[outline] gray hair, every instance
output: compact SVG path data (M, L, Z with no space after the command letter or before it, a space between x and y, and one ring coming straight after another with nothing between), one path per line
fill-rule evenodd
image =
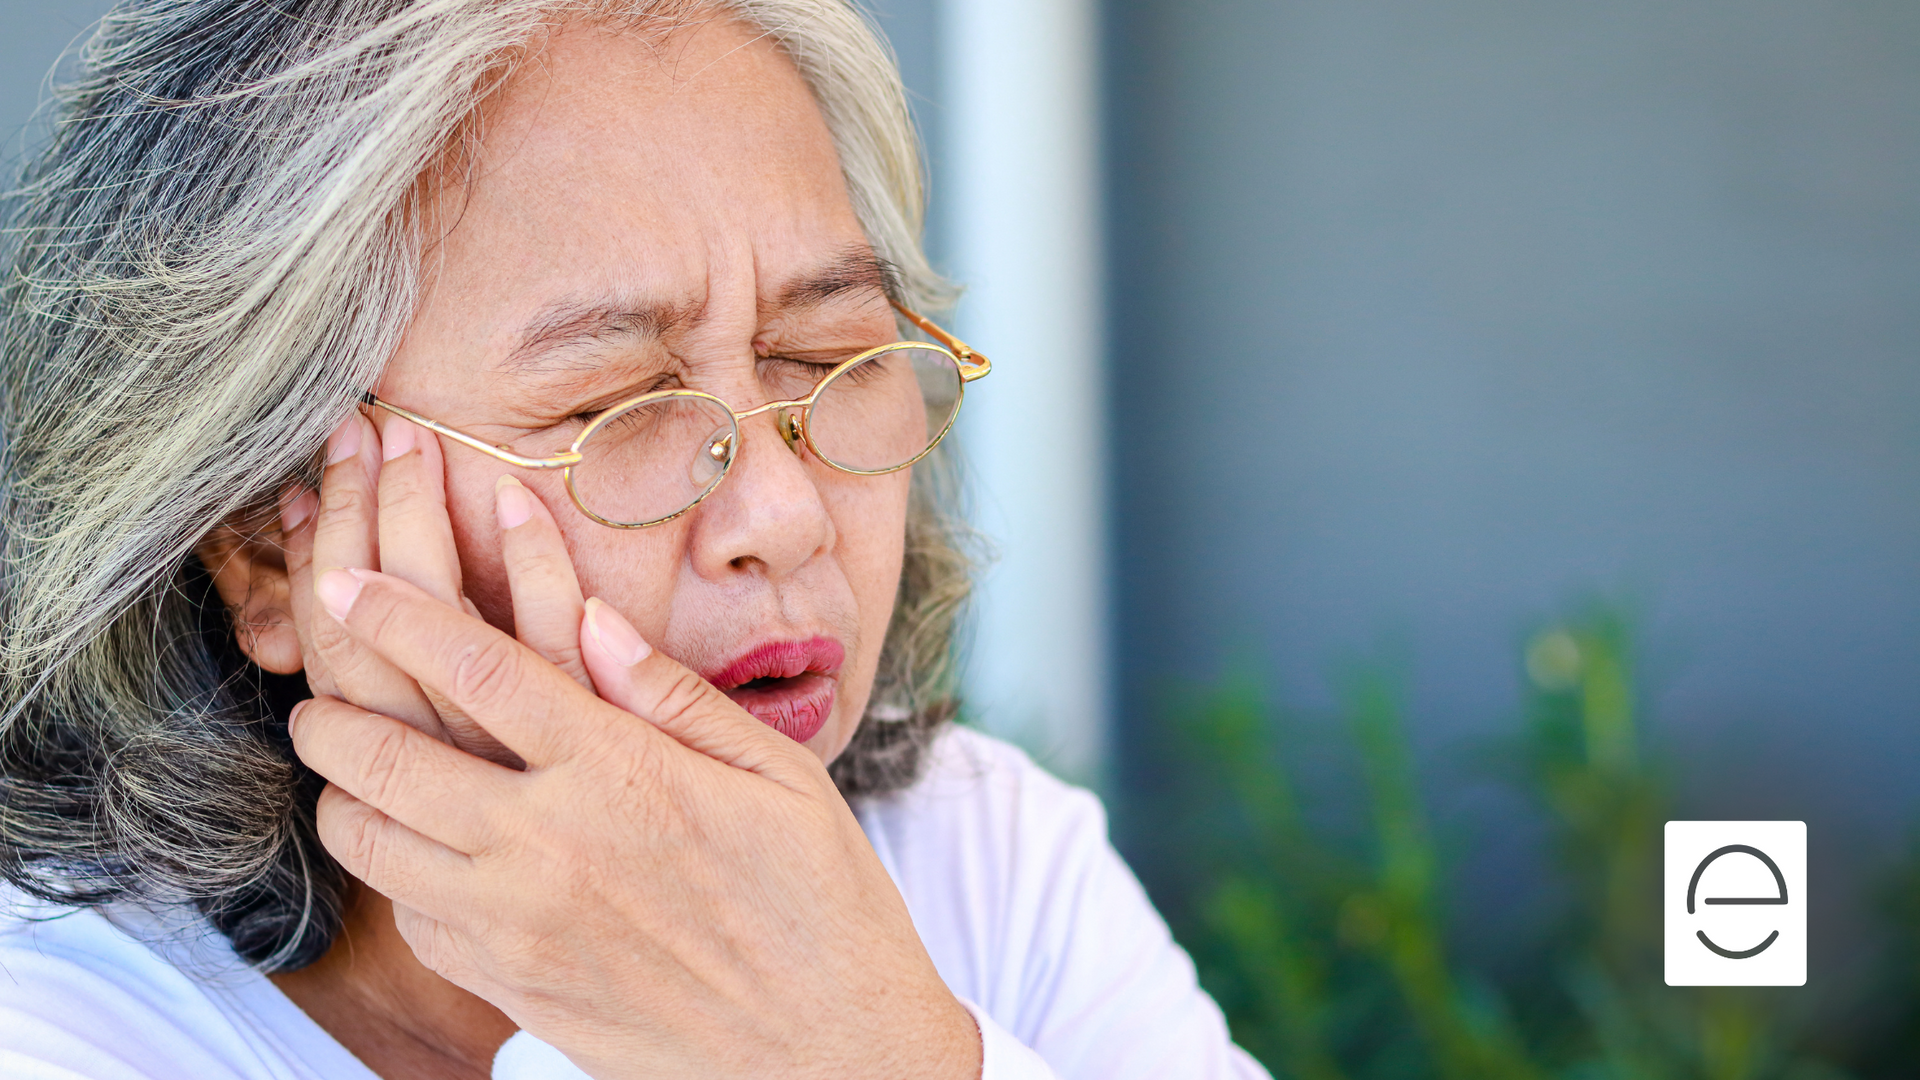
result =
M738 17L777 41L807 81L832 132L854 208L877 255L894 269L896 299L937 310L952 298L921 252L921 164L897 70L885 43L847 0L129 0L107 16L83 51L81 80L62 92L51 142L27 167L9 217L10 274L0 295L0 874L31 894L65 903L195 904L247 959L268 969L295 969L320 957L337 934L346 879L315 838L312 808L322 782L296 761L285 735L284 711L306 688L246 665L193 549L221 521L269 522L277 491L311 472L318 449L394 352L418 297L420 178L460 144L466 118L557 23L574 18L618 18L637 33L663 33L696 18ZM970 574L952 504L951 462L916 468L903 575L869 712L832 773L849 796L898 788L916 777L924 744L952 712L951 639Z

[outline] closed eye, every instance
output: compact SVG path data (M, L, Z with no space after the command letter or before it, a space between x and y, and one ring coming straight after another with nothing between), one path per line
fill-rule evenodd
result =
M827 359L814 359L784 356L769 356L761 360L763 370L777 367L800 373L812 372L817 376L824 376L854 353Z
M830 358L768 357L763 362L783 365L784 370L776 375L770 372L763 376L771 385L777 383L792 396L797 397L806 393L844 363L859 352L834 354ZM882 364L864 363L850 369L840 377L848 384L858 385L884 374Z
M619 392L595 399L568 417L566 423L583 426L620 403L659 391L680 388L681 382L676 375L664 373L643 384L624 388Z
M758 365L759 380L767 393L776 398L787 399L800 399L811 393L818 383L828 375L845 359L847 354L818 357L771 356L761 358Z

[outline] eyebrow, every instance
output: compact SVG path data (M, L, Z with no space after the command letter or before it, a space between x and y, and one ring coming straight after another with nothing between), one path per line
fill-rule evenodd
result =
M802 309L817 306L837 296L853 292L875 292L883 299L896 292L897 271L865 245L845 250L815 271L785 286L778 296L777 307L783 310Z
M545 307L521 329L517 343L499 366L505 371L522 374L543 370L550 354L565 348L606 342L656 340L697 325L706 315L705 304L605 298L592 301L565 300ZM774 301L775 311L788 312L814 308L849 293L871 292L884 299L895 292L897 271L865 246L847 249L807 274L783 286Z
M514 373L531 373L547 366L543 361L552 353L564 348L616 340L654 340L697 323L704 314L703 305L673 303L665 301L604 300L585 302L568 300L545 307L521 329L518 341L499 367Z

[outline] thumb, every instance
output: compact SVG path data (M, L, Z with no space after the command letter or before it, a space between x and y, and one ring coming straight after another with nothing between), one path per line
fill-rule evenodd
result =
M791 749L799 746L758 720L697 674L650 647L625 618L596 597L586 602L580 630L580 653L599 697L648 721L685 746L730 766L764 774L778 762L789 761Z

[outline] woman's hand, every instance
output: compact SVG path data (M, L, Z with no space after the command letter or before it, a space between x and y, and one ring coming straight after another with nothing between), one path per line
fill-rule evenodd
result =
M506 479L495 492L517 642L480 620L466 600L445 501L439 440L405 421L389 417L383 432L358 415L331 438L321 493L296 493L283 512L283 538L303 659L318 698L300 708L293 734L300 757L332 781L318 811L322 838L352 874L394 901L396 921L423 964L493 1004L600 1077L675 1074L978 1075L978 1032L932 968L892 883L814 755L757 721L694 674L648 649L617 612L585 603L553 515L530 490Z
M347 638L495 737L525 768L520 772L461 752L407 724L327 697L301 705L292 732L300 757L332 782L318 806L321 838L352 874L395 901L399 928L424 964L496 1006L601 1080L647 1076L977 1077L980 1047L973 1021L935 972L897 891L820 762L803 747L766 727L692 672L650 648L618 613L596 601L586 604L577 639L597 696L526 645L396 577L364 570L329 570L316 583L316 594Z
M311 689L404 721L423 732L491 760L514 764L511 753L454 705L363 646L314 604L314 575L333 568L377 569L410 583L448 606L475 613L463 594L461 568L445 503L443 458L437 435L385 413L383 429L356 413L331 436L319 494L301 488L290 492L282 512L283 545L291 584L291 606ZM541 502L515 481L504 477L498 496L503 547L518 640L586 686L589 682L576 643L584 599L557 527Z

